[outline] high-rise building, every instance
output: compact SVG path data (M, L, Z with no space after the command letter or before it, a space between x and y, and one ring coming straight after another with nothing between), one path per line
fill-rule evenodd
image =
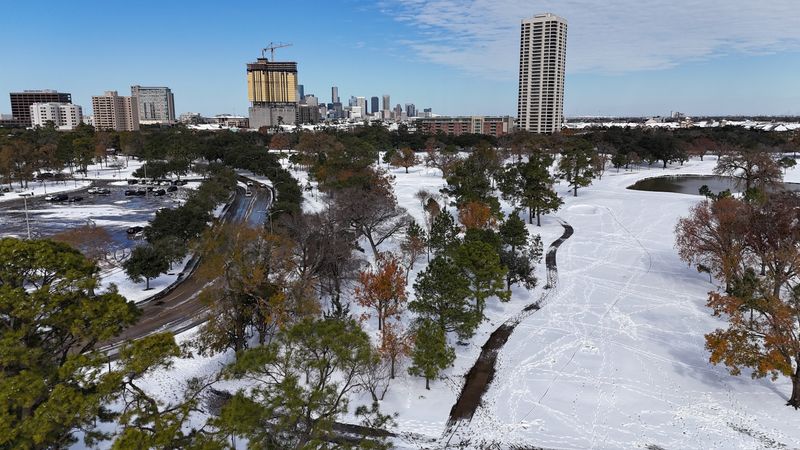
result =
M382 101L383 111L387 112L391 110L390 97L387 93L386 95L383 95Z
M297 96L299 101L303 101L305 99L304 86L305 85L299 84L297 86Z
M21 126L28 127L32 126L30 106L35 103L71 103L71 93L61 93L55 90L25 90L21 92L11 92L10 96L11 110L13 119Z
M411 118L412 117L416 117L416 108L414 104L412 103L407 103L409 104L405 104L405 111L407 115L407 117Z
M331 89L331 103L341 103L340 100L338 92L338 87L334 85Z
M60 130L71 130L77 127L83 121L82 108L78 105L63 103L35 103L29 106L32 126L45 127L49 121Z
M366 116L367 112L367 105L366 98L361 96L357 97L356 98L356 106L360 107L362 115L362 117Z
M379 99L377 96L373 96L372 98L371 96L371 110L370 112L374 115L376 115L379 111L380 110Z
M518 128L537 133L553 133L561 130L563 119L564 86L567 27L567 20L547 12L521 21L518 114Z
M101 129L120 131L135 131L139 129L139 124L138 103L135 97L119 96L117 91L106 91L103 96L92 96L93 120L93 124L96 129Z
M319 105L319 99L313 94L307 94L309 95L305 95L303 99L305 104L306 104L310 106L318 107Z
M249 111L249 127L258 129L263 126L272 127L282 124L294 124L296 119L298 99L297 74L297 62L275 62L263 57L254 62L247 65L248 99L251 104Z
M138 119L140 124L171 124L176 122L173 92L167 87L146 87L135 85L131 87L131 94L136 100L138 111Z
M395 106L394 111L394 119L398 121L402 120L402 117L404 112L402 107L399 103Z

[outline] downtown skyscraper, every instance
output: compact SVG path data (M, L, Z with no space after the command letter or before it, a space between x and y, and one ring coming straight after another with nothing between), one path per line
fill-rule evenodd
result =
M567 22L563 18L547 13L522 20L521 26L520 45L518 112L517 128L536 133L552 133L561 131L563 119L564 85L567 31Z

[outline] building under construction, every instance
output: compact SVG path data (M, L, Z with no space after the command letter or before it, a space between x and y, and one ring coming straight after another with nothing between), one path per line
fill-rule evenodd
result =
M249 114L250 127L256 129L264 126L273 127L283 124L290 125L295 123L296 119L298 99L297 94L297 62L274 62L274 50L287 45L271 45L262 51L262 57L255 62L247 64L248 98L250 103ZM271 60L267 59L265 53L267 49L271 51Z

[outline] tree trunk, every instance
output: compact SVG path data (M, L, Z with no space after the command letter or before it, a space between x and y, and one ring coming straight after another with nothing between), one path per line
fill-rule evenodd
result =
M408 174L409 172L409 167L405 167L405 173Z
M578 187L577 184L576 184L573 189L574 193L574 197L577 197L577 191Z
M536 214L537 220L537 226L540 227L541 227L541 210L537 208Z
M146 289L144 290L148 290L150 289L149 286L149 279L151 278L146 277Z
M532 224L533 212L531 207L529 207L528 210L528 216L529 224Z
M390 371L390 379L395 379L395 358L391 358Z
M800 408L800 364L798 366L795 372L794 376L790 377L792 382L792 393L791 397L787 403L787 406L791 406L796 409ZM800 358L799 354L795 361L800 363Z
M425 380L426 378L426 390L430 390L429 383L429 378L426 377Z

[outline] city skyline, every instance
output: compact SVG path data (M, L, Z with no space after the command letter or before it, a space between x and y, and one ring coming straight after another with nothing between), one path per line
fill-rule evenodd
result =
M632 116L665 115L675 109L691 114L800 114L800 89L794 75L800 68L800 33L787 0L776 0L769 9L738 1L721 3L686 0L662 7L627 1L598 7L587 1L529 3L520 1L450 3L437 0L427 2L361 4L356 2L261 6L255 11L213 7L214 3L194 2L192 7L146 2L139 8L123 11L124 2L113 2L101 11L90 4L53 5L53 12L44 17L31 5L11 4L0 23L0 38L18 43L4 55L9 62L0 73L0 90L8 93L30 89L52 89L73 93L73 102L88 109L92 95L107 90L125 91L131 85L170 86L177 98L176 113L194 111L209 115L224 113L247 115L246 85L240 68L255 57L270 40L291 42L294 46L276 51L277 60L296 61L305 92L326 100L331 86L339 86L340 97L391 95L394 104L414 103L442 115L516 115L517 82L520 20L548 10L570 21L570 47L567 59L565 115ZM135 20L157 5L161 12L158 19L144 20L142 33L115 37L88 25L105 15L120 12ZM82 30L79 42L92 42L93 52L85 52L82 45L58 48L54 25L66 22ZM268 36L262 28L241 26L261 16L280 18L270 23ZM327 24L324 40L308 29L309 23ZM351 61L371 61L369 71ZM116 54L125 54L110 66L106 60ZM614 33L603 31L615 20ZM9 113L8 106L0 104L0 112ZM36 24L37 34L25 32Z

